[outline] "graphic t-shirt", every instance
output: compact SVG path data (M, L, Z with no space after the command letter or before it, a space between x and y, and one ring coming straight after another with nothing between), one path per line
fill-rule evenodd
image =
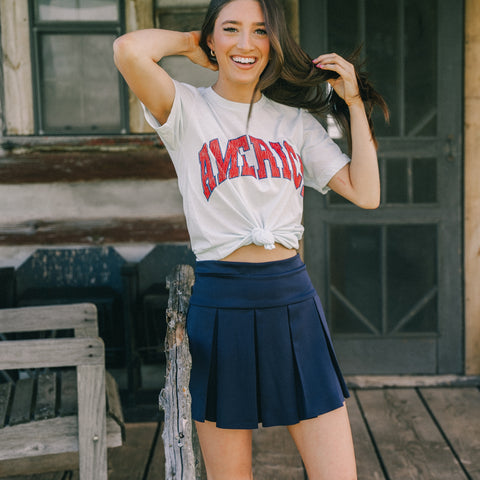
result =
M320 123L310 114L304 110L282 105L263 96L253 106L250 119L247 123L250 104L232 102L216 94L212 88L197 88L174 80L176 92L171 112L166 122L162 126L144 106L145 117L161 138L175 166L193 252L199 260L220 260L240 247L253 243L271 250L276 242L288 248L298 248L303 232L302 220L304 187L310 186L325 194L328 190L328 182L350 160L331 139Z

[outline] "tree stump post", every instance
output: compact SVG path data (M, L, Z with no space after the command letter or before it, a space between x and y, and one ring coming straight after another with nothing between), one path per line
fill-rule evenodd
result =
M164 429L162 435L164 444L166 464L165 469L165 480L202 480L206 478L204 470L198 439L191 416L191 398L189 390L191 363L186 325L186 319L191 291L194 281L194 275L193 268L188 265L178 265L168 277L166 282L169 293L168 305L166 318L167 322L167 330L165 342L165 348L167 364L165 386L160 393L159 400L160 407L164 409Z

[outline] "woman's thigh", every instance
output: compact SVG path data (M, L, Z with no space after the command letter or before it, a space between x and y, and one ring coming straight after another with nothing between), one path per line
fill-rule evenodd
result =
M357 479L352 436L346 406L337 409L312 419L302 421L295 425L288 426L289 431L296 444L306 468L309 480L353 480Z
M215 423L206 421L204 422L196 422L197 431L207 472L208 480L250 480L253 478L252 473L252 430L243 430L223 429L217 428Z

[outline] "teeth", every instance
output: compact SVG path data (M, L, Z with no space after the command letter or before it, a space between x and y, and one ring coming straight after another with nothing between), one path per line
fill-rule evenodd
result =
M255 63L255 58L236 57L233 57L233 60L236 62L244 64L251 64Z

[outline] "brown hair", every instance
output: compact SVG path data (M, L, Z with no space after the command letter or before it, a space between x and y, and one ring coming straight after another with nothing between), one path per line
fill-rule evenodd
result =
M279 103L299 108L303 108L313 113L324 115L331 114L347 138L350 150L351 146L350 115L348 107L342 98L338 96L334 90L326 88L325 82L330 79L339 77L336 72L320 69L313 64L312 60L293 38L288 30L283 10L278 4L276 0L256 0L260 5L264 15L266 28L270 43L270 59L257 84L256 91L260 91L267 97ZM347 60L354 64L356 72L360 95L365 105L367 116L375 145L377 145L373 128L372 113L374 107L379 106L383 112L387 122L389 117L388 108L383 98L373 87L366 72L362 71L357 61L360 49L357 49ZM235 0L211 0L206 14L201 33L200 45L212 62L217 62L210 54L210 50L207 44L207 39L213 32L216 19L224 6Z

